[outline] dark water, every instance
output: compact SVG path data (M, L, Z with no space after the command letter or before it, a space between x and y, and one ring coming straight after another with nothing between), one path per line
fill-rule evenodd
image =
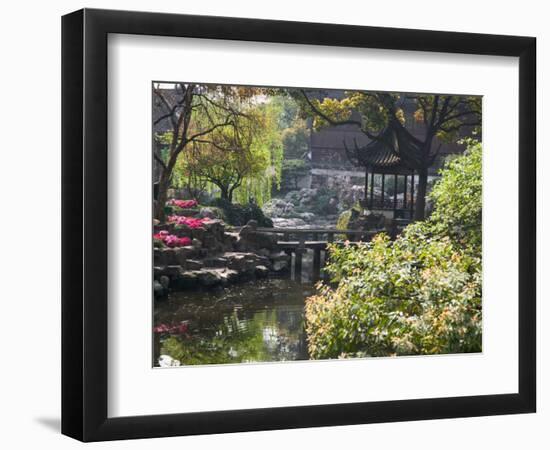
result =
M167 355L185 365L304 360L308 360L307 345L304 327L304 299L315 292L311 284L298 282L288 279L271 279L234 285L216 290L178 292L171 294L168 300L156 303L155 308L154 326L164 324L169 327L180 328L165 332L155 332L154 365L158 366L159 355Z

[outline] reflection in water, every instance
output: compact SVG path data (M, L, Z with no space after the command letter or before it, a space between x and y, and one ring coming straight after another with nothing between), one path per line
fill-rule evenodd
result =
M288 279L271 279L235 285L216 290L173 292L167 301L155 303L154 325L159 332L155 333L154 364L158 367L160 355L166 355L184 365L275 361L308 360L308 355L304 327L304 299L315 291L311 284L301 284ZM168 328L172 332L161 332Z

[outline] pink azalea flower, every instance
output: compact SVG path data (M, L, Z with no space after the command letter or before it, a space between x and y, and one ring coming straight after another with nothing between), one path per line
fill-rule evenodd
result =
M188 322L182 322L178 324L173 324L169 325L164 323L157 326L153 327L153 332L157 334L185 334L188 330Z
M160 232L153 235L154 239L162 241L165 245L172 248L175 247L180 247L187 246L192 244L191 238L187 237L180 237L172 235L167 232Z
M187 209L192 208L198 205L198 202L195 200L184 200L172 199L167 202L168 205L172 206L176 206L182 209Z
M178 216L174 215L168 217L168 222L177 224L178 225L184 225L192 229L202 228L202 226L209 220L206 218L195 218L183 216Z

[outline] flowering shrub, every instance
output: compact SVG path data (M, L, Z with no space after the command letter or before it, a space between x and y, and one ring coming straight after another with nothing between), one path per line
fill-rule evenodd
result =
M467 153L449 163L433 190L434 211L429 221L410 224L394 242L381 233L369 243L330 247L330 260L326 268L335 287L320 283L318 294L306 300L306 324L309 351L312 358L331 358L355 356L380 356L477 352L481 351L482 322L481 203L481 144L469 141Z
M196 200L184 200L172 199L167 202L167 205L172 206L176 206L182 209L187 209L195 207L199 204Z
M321 283L318 295L307 298L306 311L309 353L314 358L330 358L350 356L376 356L472 352L481 351L481 259L470 256L455 247L449 238L435 239L426 232L424 224L413 224L394 242L381 233L372 242L346 247L333 245L330 249L331 259L327 269L339 285L334 289Z
M154 241L161 242L167 246L172 248L175 247L181 247L191 245L192 241L189 237L179 237L171 234L167 231L163 230L158 233L153 235Z
M178 324L173 324L169 325L164 323L157 326L153 327L153 332L157 334L182 334L188 331L188 322L182 322Z
M202 228L205 223L209 220L206 218L194 218L190 217L173 215L168 217L168 223L174 223L177 225L184 225L192 229Z

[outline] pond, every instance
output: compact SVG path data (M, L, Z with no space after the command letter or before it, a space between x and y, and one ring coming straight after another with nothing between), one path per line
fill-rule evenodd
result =
M154 322L156 328L153 361L155 366L159 366L159 355L167 355L185 365L240 363L304 360L309 360L304 325L304 299L316 292L312 283L300 283L287 278L276 278L238 284L214 290L174 292L166 300L156 303ZM158 327L171 327L170 332L159 331Z

